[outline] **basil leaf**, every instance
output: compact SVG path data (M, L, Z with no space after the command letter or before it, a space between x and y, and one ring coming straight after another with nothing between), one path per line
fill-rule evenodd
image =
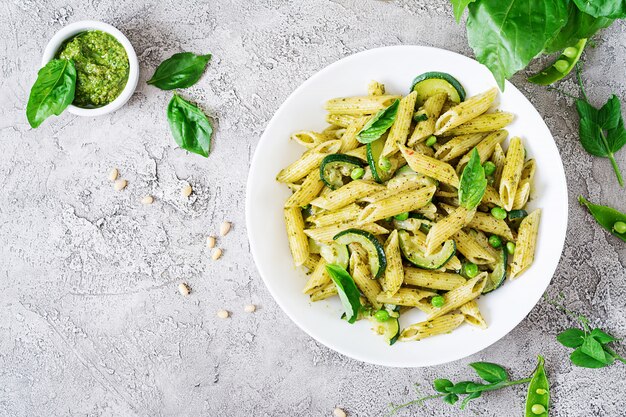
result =
M208 157L213 129L210 122L206 116L197 106L174 94L167 108L167 116L171 131L177 144L182 148L189 151L203 156Z
M448 388L452 387L454 385L450 380L446 379L435 379L433 382L434 389L438 392L444 393L448 392L447 389Z
M560 51L567 47L575 44L581 39L589 38L601 29L610 26L614 20L607 18L596 18L582 11L573 3L568 3L568 19L566 24L548 43L544 48L544 52L549 53Z
M626 17L626 0L573 0L577 7L582 11L596 17L605 17L617 19Z
M488 67L493 74L501 90L504 89L505 80L524 67L536 56L541 52L548 41L552 39L567 22L567 1L563 0L550 1L540 0L483 0L469 4L469 16L466 24L469 43L475 53L477 60Z
M452 5L453 7L453 11L456 22L459 23L465 9L468 5L477 0L451 0Z
M575 348L580 347L583 343L585 337L585 333L581 329L575 328L570 328L560 333L557 337L557 341L563 345L563 346L571 348Z
M606 363L606 359L604 350L601 344L594 338L588 335L584 340L583 344L580 348L583 353L600 362Z
M339 265L335 264L329 264L325 266L327 271L337 288L339 297L341 301L345 311L347 321L352 324L356 321L359 312L361 308L360 297L360 293L353 279L347 271Z
M572 363L576 366L586 368L601 368L607 366L607 363L602 362L594 359L586 354L582 352L581 348L577 348L575 351L570 354L570 359Z
M52 115L59 115L74 101L76 82L76 70L73 61L62 59L54 59L49 62L42 68L38 72L37 78L31 89L29 98L26 109L26 113L29 124L32 128L36 128L47 118Z
M397 99L388 107L378 112L373 118L369 120L357 136L358 141L365 144L373 142L382 136L393 124L396 118L399 105L399 100Z
M592 337L599 342L599 343L604 344L610 343L617 340L618 339L612 336L613 335L608 334L601 330L596 328L591 331L590 336Z
M484 169L481 163L478 151L474 148L468 163L464 168L460 179L460 183L458 192L459 204L469 210L474 209L480 203L485 192L488 181L486 180Z
M486 381L490 383L495 383L505 381L508 379L508 374L506 370L501 366L493 363L485 362L475 362L468 365L475 370L479 377Z
M148 84L153 85L163 90L170 90L178 88L185 88L194 85L201 77L208 63L211 58L211 54L199 55L190 52L176 53L161 63L157 68L151 79L147 81Z

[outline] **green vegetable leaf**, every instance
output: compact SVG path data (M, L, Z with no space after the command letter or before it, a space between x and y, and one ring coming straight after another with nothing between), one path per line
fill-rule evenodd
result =
M613 362L612 356L608 358L608 363L604 361L599 361L591 357L583 352L582 348L578 348L570 354L570 359L575 366L586 368L600 368L604 367Z
M326 264L326 269L337 288L339 297L345 310L346 320L350 323L354 323L362 306L360 302L360 294L353 279L347 271L339 265L335 264Z
M443 401L451 405L454 405L459 399L458 395L454 394L449 394L443 397Z
M564 331L557 336L557 341L563 345L563 346L571 348L575 348L579 347L583 344L585 337L585 333L581 329L575 328L571 328Z
M510 78L514 73L523 68L536 56L543 50L545 45L552 39L567 22L567 1L563 0L550 1L540 0L483 0L469 4L469 16L466 24L469 43L475 53L477 60L488 67L493 74L501 90L504 90L505 79Z
M623 118L620 117L617 125L614 129L608 130L606 138L609 149L613 152L619 151L626 143L626 130L624 129L624 125Z
M579 196L578 201L587 208L597 222L605 229L615 236L625 241L626 241L626 234L619 234L613 230L615 222L626 222L626 214L620 212L610 207L594 204L587 200L583 196Z
M577 7L582 11L594 17L605 17L617 19L626 17L626 0L573 0Z
M174 94L168 106L167 115L171 131L177 144L182 148L194 153L207 157L210 150L211 137L213 130L211 123L204 113L197 106Z
M575 45L581 39L587 39L594 35L598 30L610 26L614 20L607 18L596 18L588 14L581 11L575 4L570 2L568 5L568 19L566 24L548 43L544 48L544 52L549 53L560 51L567 47Z
M151 79L147 81L148 84L153 85L163 90L170 90L178 88L185 88L194 85L201 77L208 63L211 58L211 54L201 55L197 55L190 52L184 52L175 54L161 63L157 68Z
M603 348L601 344L594 338L590 336L586 336L583 343L580 348L583 353L600 362L606 363L606 356Z
M597 118L596 122L602 129L607 130L611 130L616 128L622 116L621 113L621 107L620 102L617 96L612 95L609 99L600 109L597 114Z
M478 151L474 148L468 163L464 168L460 180L458 194L460 205L469 210L474 209L481 201L485 192L488 181L486 180L484 169L481 163Z
M44 67L39 70L37 78L31 89L29 98L26 109L26 113L29 124L32 128L36 128L47 118L52 115L59 115L74 101L76 82L76 70L73 61L62 59L54 59L47 63Z
M435 379L433 382L434 389L438 392L444 393L448 392L447 388L451 387L454 385L450 380L446 379Z
M461 403L460 408L461 410L465 409L465 408L470 401L481 396L482 393L480 392L473 392L469 394L469 395L465 397Z
M472 387L470 386L475 383L471 381L463 381L456 384L451 387L447 388L447 392L454 394L464 394L468 393L468 387Z
M600 343L604 345L612 342L617 340L618 339L612 336L613 335L608 334L603 331L599 329L596 328L591 331L590 336L592 337Z
M459 23L465 9L468 5L477 0L451 0L451 1L453 8L454 16L457 23Z
M397 99L388 107L378 112L374 117L369 120L357 136L358 141L365 144L373 142L382 136L393 124L396 118L399 105L399 100Z
M493 363L485 362L475 362L468 365L475 370L479 377L486 381L491 383L495 383L505 381L508 379L508 374L506 370L501 366Z

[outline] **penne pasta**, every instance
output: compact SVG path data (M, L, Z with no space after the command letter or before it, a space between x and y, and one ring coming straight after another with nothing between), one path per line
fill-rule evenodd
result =
M359 117L355 119L353 123L348 126L345 131L341 137L341 145L339 151L343 153L350 151L355 149L361 145L357 138L360 131L365 125L369 119L368 115L367 117Z
M335 153L340 150L341 142L337 140L329 140L318 145L310 149L301 156L301 158L279 172L276 178L277 181L287 183L293 183L307 176L310 172L318 167L325 156L331 153Z
M499 189L500 180L505 160L505 154L500 144L497 144L494 148L492 155L491 160L496 167L493 177L494 178L493 185L495 189Z
M435 292L426 290L405 288L403 287L398 290L395 294L391 295L384 293L380 293L377 297L377 301L380 303L404 306L418 307L420 304L429 303L428 299L438 294Z
M440 116L436 122L434 135L443 135L448 131L469 121L487 111L494 101L497 95L497 88L494 87L479 95L473 96L451 108Z
M395 122L392 125L382 151L382 156L385 157L394 154L399 150L399 146L406 143L411 123L417 96L417 92L412 92L400 101Z
M367 89L367 91L368 95L373 96L381 96L385 94L385 85L374 80L373 80L368 84Z
M483 245L474 237L462 230L459 230L453 237L456 244L456 250L471 262L480 265L485 265L493 263L496 261L496 257L489 248Z
M357 220L359 224L371 223L380 220L403 213L418 209L429 203L433 196L436 188L435 186L430 186L398 194L375 202L365 207L360 214Z
M331 125L340 126L338 127L346 128L350 126L359 116L350 115L344 114L328 114L326 117L326 121Z
M485 330L488 326L481 313L478 304L474 299L460 306L459 310L463 315L466 322L471 325Z
M308 148L312 148L318 145L323 142L330 140L335 139L334 137L322 133L311 131L300 131L292 134L291 139Z
M395 95L384 95L374 96L351 97L331 99L326 102L325 109L332 114L357 115L362 115L373 114L388 107L394 100L402 98L401 96Z
M362 210L363 209L354 203L346 206L335 211L324 211L309 217L306 221L317 227L322 227L351 221L357 217L358 217Z
M499 193L503 208L508 211L512 209L515 199L515 195L521 178L524 162L524 148L519 137L512 138L507 151L499 187Z
M419 173L458 188L459 184L459 178L453 167L445 162L436 159L419 153L404 146L400 146L400 149L403 155L411 169Z
M355 202L361 198L374 193L385 189L384 186L371 181L359 180L349 182L349 183L323 196L319 197L310 202L312 205L329 211L336 210L347 205Z
M536 243L541 213L541 209L536 209L523 219L519 226L518 237L512 263L511 264L511 279L516 278L532 264L536 247Z
M485 136L484 134L469 134L467 135L457 136L451 139L451 140L440 146L434 156L436 158L446 162L468 153L479 143L480 143Z
M332 281L310 295L310 300L314 302L320 301L331 297L338 294L338 291L336 286Z
M504 128L512 122L514 118L514 114L503 112L497 112L495 113L482 114L455 128L446 131L443 135L446 136L454 136L490 132Z
M421 340L425 338L441 334L449 333L461 325L465 319L464 315L459 313L451 313L422 322L411 325L403 329L398 340L404 342Z
M317 170L312 170L307 176L299 188L285 203L285 207L302 207L308 205L314 198L318 196L325 184L321 181L319 173Z
M456 208L449 215L434 223L427 235L426 242L426 248L425 253L427 256L432 254L441 247L443 243L457 233L471 221L475 214L476 210L469 210L461 206Z
M355 244L351 244L352 249L352 253L350 257L350 272L356 285L370 303L375 309L380 309L382 304L377 301L378 294L381 293L381 287L378 281L373 279L368 265L361 255L356 251L354 249Z
M423 105L423 109L427 119L417 123L413 132L407 144L410 148L416 144L424 141L434 133L437 119L441 113L442 108L447 98L447 93L438 93L428 98Z
M397 230L393 230L385 242L384 249L387 261L387 265L383 276L381 280L382 289L385 291L385 295L392 296L399 290L404 280L404 272L400 250Z
M483 272L460 286L448 292L443 295L444 301L443 307L435 308L433 312L428 315L428 319L430 320L448 313L477 298L481 293L487 281L487 272Z
M300 207L290 207L284 209L284 216L287 232L289 245L295 265L299 266L305 263L309 255L309 247L308 240L304 232L304 223Z
M324 258L319 257L318 261L308 279L303 291L304 294L311 294L317 291L321 288L332 282L331 278L326 269L327 263Z
M411 267L404 267L404 285L411 285L436 290L442 290L449 291L465 283L466 279L462 276L458 274L425 270Z
M499 130L488 135L475 147L480 157L481 164L488 160L491 156L496 146L504 141L508 135L508 132L504 130ZM468 153L463 156L457 165L457 172L460 173L469 161L471 154L471 149Z
M354 221L345 223L335 224L323 227L305 229L304 231L305 235L320 243L329 243L333 241L334 236L342 231L353 228L357 228L376 235L386 234L390 232L383 227L375 223L363 224L358 224Z

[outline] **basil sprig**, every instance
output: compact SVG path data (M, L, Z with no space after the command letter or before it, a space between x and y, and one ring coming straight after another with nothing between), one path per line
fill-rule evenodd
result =
M469 210L474 209L481 201L486 190L487 182L485 175L484 169L481 163L478 151L474 148L468 163L464 168L460 179L460 183L458 193L459 201L460 205Z
M211 54L199 55L189 52L184 52L175 54L161 63L157 68L151 79L147 81L148 84L153 85L163 90L170 90L178 88L186 88L195 84L201 77L208 63L211 58Z
M47 63L44 67L39 70L37 78L31 90L26 109L26 113L28 121L31 127L36 128L47 118L52 115L59 115L74 101L76 82L76 70L73 61L64 59L54 59Z
M211 137L213 130L211 123L204 113L195 105L189 102L175 93L167 108L167 116L171 131L177 144L182 148L191 152L207 157L210 151Z
M352 324L356 321L359 312L361 308L360 297L360 293L351 275L342 267L336 264L326 264L326 269L332 280L335 284L337 288L338 294L344 308L347 321Z
M397 99L388 107L380 111L371 119L367 123L357 135L357 140L361 143L367 144L376 140L382 136L393 124L396 118L399 105L399 100Z

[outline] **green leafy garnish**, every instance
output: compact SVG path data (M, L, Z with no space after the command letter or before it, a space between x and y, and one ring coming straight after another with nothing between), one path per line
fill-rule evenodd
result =
M178 88L186 88L195 84L201 77L208 63L211 58L211 54L199 55L189 52L185 52L175 54L161 63L157 68L151 79L147 81L148 84L153 85L163 90L170 90Z
M573 0L579 9L595 17L622 18L626 17L626 0Z
M484 169L481 163L478 152L475 147L471 154L470 160L464 168L460 179L460 183L458 191L459 204L469 210L474 209L481 201L485 192L488 181L486 180Z
M475 370L479 377L491 383L495 383L507 380L508 378L508 374L506 370L501 366L493 363L485 362L476 362L469 365Z
M451 0L451 2L453 7L453 11L456 22L459 23L463 14L464 10L466 9L468 5L477 0Z
M59 115L74 101L76 82L76 71L74 63L70 60L60 59L54 59L47 63L44 67L39 70L37 78L31 89L29 98L26 109L26 113L29 124L32 128L36 128L47 118L52 115Z
M204 113L196 106L175 94L168 105L167 114L168 120L172 134L177 144L182 148L191 152L207 157L210 150L211 137L213 130L211 123Z
M360 142L365 144L373 142L382 136L393 124L396 118L399 105L399 100L397 99L388 107L378 112L374 117L370 119L358 134L356 139Z
M600 29L608 27L613 23L613 19L605 18L596 18L582 11L572 2L568 6L568 17L567 22L554 38L552 38L544 48L544 52L551 53L563 50L565 48L575 44L582 39L587 39L594 35Z
M346 320L351 324L355 322L361 308L360 297L360 293L351 275L342 267L336 264L327 264L326 269L337 288L338 294L345 311Z

